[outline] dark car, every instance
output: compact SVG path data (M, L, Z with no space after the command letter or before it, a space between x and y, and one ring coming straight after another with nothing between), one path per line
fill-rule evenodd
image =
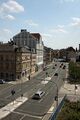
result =
M47 66L43 68L43 72L44 71L48 69L50 68Z
M0 84L4 84L6 82L2 79L0 79Z
M57 66L57 64L54 65Z
M63 68L64 69L67 67L64 65Z
M53 69L55 69L54 65L52 68Z
M58 76L58 73L55 73L54 76Z

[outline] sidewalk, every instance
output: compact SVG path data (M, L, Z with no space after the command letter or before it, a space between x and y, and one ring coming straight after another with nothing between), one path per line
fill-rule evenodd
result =
M9 82L7 83L14 84L18 84L23 83L27 81L28 81L30 80L26 77L23 77L22 79L14 81ZM31 78L32 78L39 74L42 70L40 70L36 72L32 75L31 74Z
M71 101L75 101L80 100L80 87L78 84L78 90L77 90L75 95L75 85L73 84L66 83L68 82L66 80L64 84L59 91L59 97L58 95L59 99L58 97L58 103L60 103L64 95L66 94L68 99ZM53 112L55 111L56 107L56 103L55 100L51 107L47 113L43 118L42 120L49 120L50 117Z
M61 88L59 92L60 95L62 95L66 94L68 99L71 101L75 101L80 100L80 85L77 85L77 90L75 90L75 84L70 84L66 82L65 82L63 86Z

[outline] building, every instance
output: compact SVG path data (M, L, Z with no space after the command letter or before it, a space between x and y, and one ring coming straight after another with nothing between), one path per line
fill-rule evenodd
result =
M16 70L16 57L15 54L16 56L15 51L16 47L15 46L11 47L10 45L4 44L0 44L0 79L10 80L14 80L16 77L16 72L15 74Z
M31 75L35 72L35 69L36 65L35 66L36 60L36 53L31 52L28 48L19 47L15 45L13 45L9 43L5 44L1 44L0 47L0 69L1 67L0 72L0 79L3 79L7 81L17 80L21 79L25 77L26 78Z
M76 50L76 61L80 62L80 43L79 45L79 50Z
M33 36L28 32L27 31L26 29L22 29L21 32L14 36L13 39L14 44L20 47L25 47L26 46L31 49L31 52L33 50L34 51L36 47L36 42L37 44L36 38Z
M28 46L31 51L32 53L32 51L35 52L36 50L36 70L38 70L42 68L43 62L43 43L41 35L38 33L30 33L26 31L28 30L22 29L20 33L14 36L13 39L14 44L15 44L20 47L23 47Z
M38 33L32 33L30 34L36 38L36 43L37 41L36 46L36 62L37 68L38 70L42 68L43 64L43 53L44 49L43 51L44 47L41 35Z
M44 47L44 66L51 63L53 61L53 57L54 53L53 55L53 49L49 48L45 46Z

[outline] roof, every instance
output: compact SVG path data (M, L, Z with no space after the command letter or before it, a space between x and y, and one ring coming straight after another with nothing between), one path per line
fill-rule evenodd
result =
M32 35L39 40L41 36L39 33L31 33L31 35Z

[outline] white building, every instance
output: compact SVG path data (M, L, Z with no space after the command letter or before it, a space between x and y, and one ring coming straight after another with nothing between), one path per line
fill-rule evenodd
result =
M41 35L38 33L32 33L32 35L36 38L37 42L36 47L36 55L37 53L36 58L36 62L38 69L41 69L43 66L43 51L44 47Z

